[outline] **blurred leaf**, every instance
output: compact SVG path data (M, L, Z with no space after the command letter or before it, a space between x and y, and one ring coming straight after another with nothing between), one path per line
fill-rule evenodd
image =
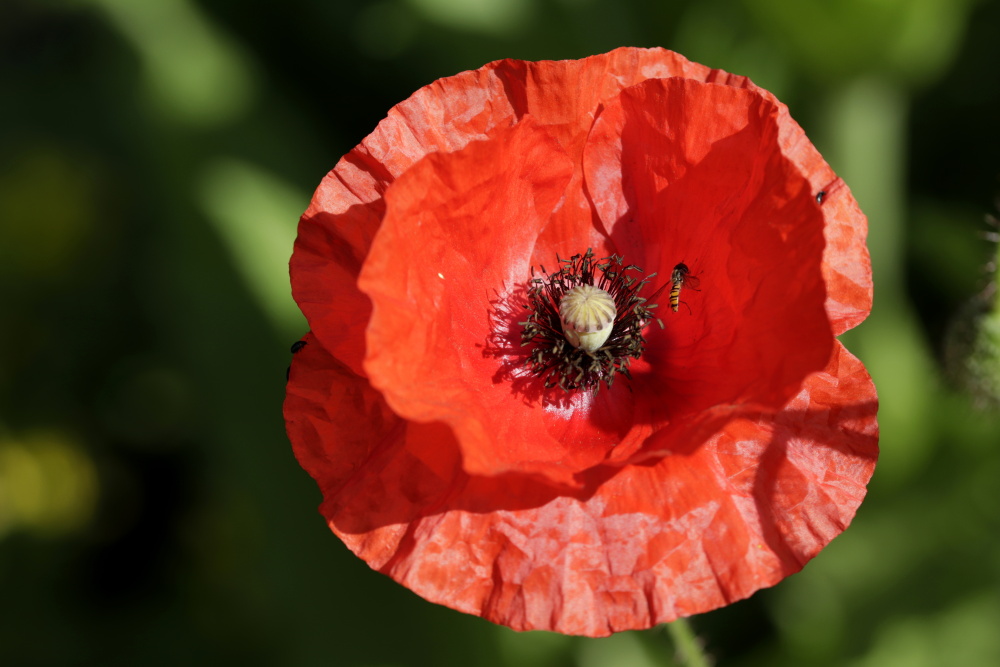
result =
M306 328L305 320L291 297L288 269L298 219L308 203L308 196L253 165L236 160L220 159L208 165L200 180L199 200L203 208L232 255L261 306L284 337L292 340L297 339Z
M924 84L936 78L952 60L962 37L967 16L974 0L744 0L761 30L781 42L791 61L800 66L804 74L822 81L845 80L872 72L880 72L913 84Z
M186 0L88 0L103 9L140 55L146 71L151 91L158 105L176 120L199 126L215 126L232 120L246 109L254 92L253 80L245 57L232 41L208 21L195 5Z
M412 44L418 29L418 21L411 8L397 0L379 0L363 7L355 19L353 35L358 48L364 55L377 60L386 60L398 56Z
M95 467L79 445L66 435L51 431L32 432L20 439L0 439L0 538L15 530L27 530L46 536L62 535L82 530L91 519L97 502L98 487Z
M501 35L508 34L524 28L533 11L533 0L408 0L415 8L429 19L454 29L480 32Z
M906 616L890 619L879 629L874 646L865 658L853 663L854 667L939 667L943 665L960 665L964 667L996 667L1000 662L1000 597L994 591L964 600L935 614Z
M93 230L96 212L96 201L91 169L53 146L36 145L19 154L3 156L13 161L0 177L0 276L5 274L20 279L35 279L65 275L85 245L84 241Z
M709 66L748 77L787 103L792 83L791 76L793 65L781 50L775 48L773 43L749 26L745 10L726 0L705 0L689 5L677 27L677 36L671 46L690 59Z
M571 638L560 634L540 631L536 632L519 633L504 627L497 627L496 632L500 654L504 659L504 663L513 667L551 667L560 663L559 658L567 653L572 642Z

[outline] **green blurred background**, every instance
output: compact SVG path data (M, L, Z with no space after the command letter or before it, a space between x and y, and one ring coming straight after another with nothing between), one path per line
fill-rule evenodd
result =
M240 661L245 665L641 667L672 664L673 649L663 629L593 640L511 631L425 602L354 558L327 529L317 512L319 492L291 455L280 413L290 345L306 328L289 295L287 265L297 220L322 176L398 102L432 80L500 58L574 59L623 45L666 46L710 66L748 76L780 97L852 190L870 218L877 301L872 318L844 338L874 373L881 399L882 459L853 526L800 573L746 601L692 620L719 665L1000 666L1000 417L979 398L952 389L942 362L950 320L992 279L985 267L997 251L984 220L1000 190L1000 2L960 0L403 0L255 3L228 0L2 0L0 15L0 665L146 665Z

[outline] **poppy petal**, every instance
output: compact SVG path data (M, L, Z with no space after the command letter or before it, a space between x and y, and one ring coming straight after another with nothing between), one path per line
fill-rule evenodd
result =
M755 91L675 78L650 80L626 89L604 108L591 131L583 159L587 187L603 225L617 248L629 259L666 278L683 261L698 278L701 291L683 290L685 308L677 313L658 311L666 330L651 329L645 360L650 366L646 378L638 371L637 390L658 396L668 416L675 418L720 404L757 403L779 407L798 391L804 376L824 366L832 351L833 337L825 307L826 288L820 268L824 245L822 216L815 205L809 183L783 154L778 141L777 107Z
M809 181L824 216L826 244L824 251L823 274L828 287L826 307L830 317L834 334L839 335L861 323L871 312L873 291L870 258L866 244L867 232L867 220L846 184L834 172L789 113L788 108L767 91L756 86L749 78L713 69L704 80L712 83L754 90L773 101L778 109L779 142L784 153Z
M838 344L827 368L810 376L799 394L779 413L749 410L729 414L718 433L688 455L666 456L653 465L630 465L606 477L592 495L559 494L526 479L469 476L457 465L453 439L431 427L394 418L364 379L349 372L319 345L308 345L294 360L286 416L297 456L325 491L321 510L334 530L358 556L428 599L521 630L540 629L593 636L646 627L728 604L797 571L848 525L863 497L877 457L877 425L872 383L860 362ZM370 423L375 429L362 438L354 424ZM334 406L336 421L322 418ZM418 452L440 452L429 460Z

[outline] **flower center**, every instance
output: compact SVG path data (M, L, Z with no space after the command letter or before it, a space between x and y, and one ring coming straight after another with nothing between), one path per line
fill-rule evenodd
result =
M563 332L568 342L575 347L590 352L598 350L605 342L611 334L616 314L615 302L609 292L592 285L583 284L570 289L561 299L559 306Z
M617 256L596 260L589 249L585 254L559 261L560 269L548 275L541 266L542 277L533 277L528 287L529 317L522 323L522 345L533 347L525 364L548 387L558 386L567 391L585 388L596 390L602 381L610 388L618 372L629 378L629 363L642 355L646 341L642 334L644 328L654 317L651 311L657 307L638 293L656 274L640 279L643 270L633 265L625 266L622 258Z

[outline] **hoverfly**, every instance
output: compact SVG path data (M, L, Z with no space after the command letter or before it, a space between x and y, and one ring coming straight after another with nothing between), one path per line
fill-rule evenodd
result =
M682 262L676 265L673 270L671 275L672 285L669 297L670 307L673 312L678 312L680 302L680 294L683 286L697 291L701 281L697 277L690 274L690 270L686 264Z

